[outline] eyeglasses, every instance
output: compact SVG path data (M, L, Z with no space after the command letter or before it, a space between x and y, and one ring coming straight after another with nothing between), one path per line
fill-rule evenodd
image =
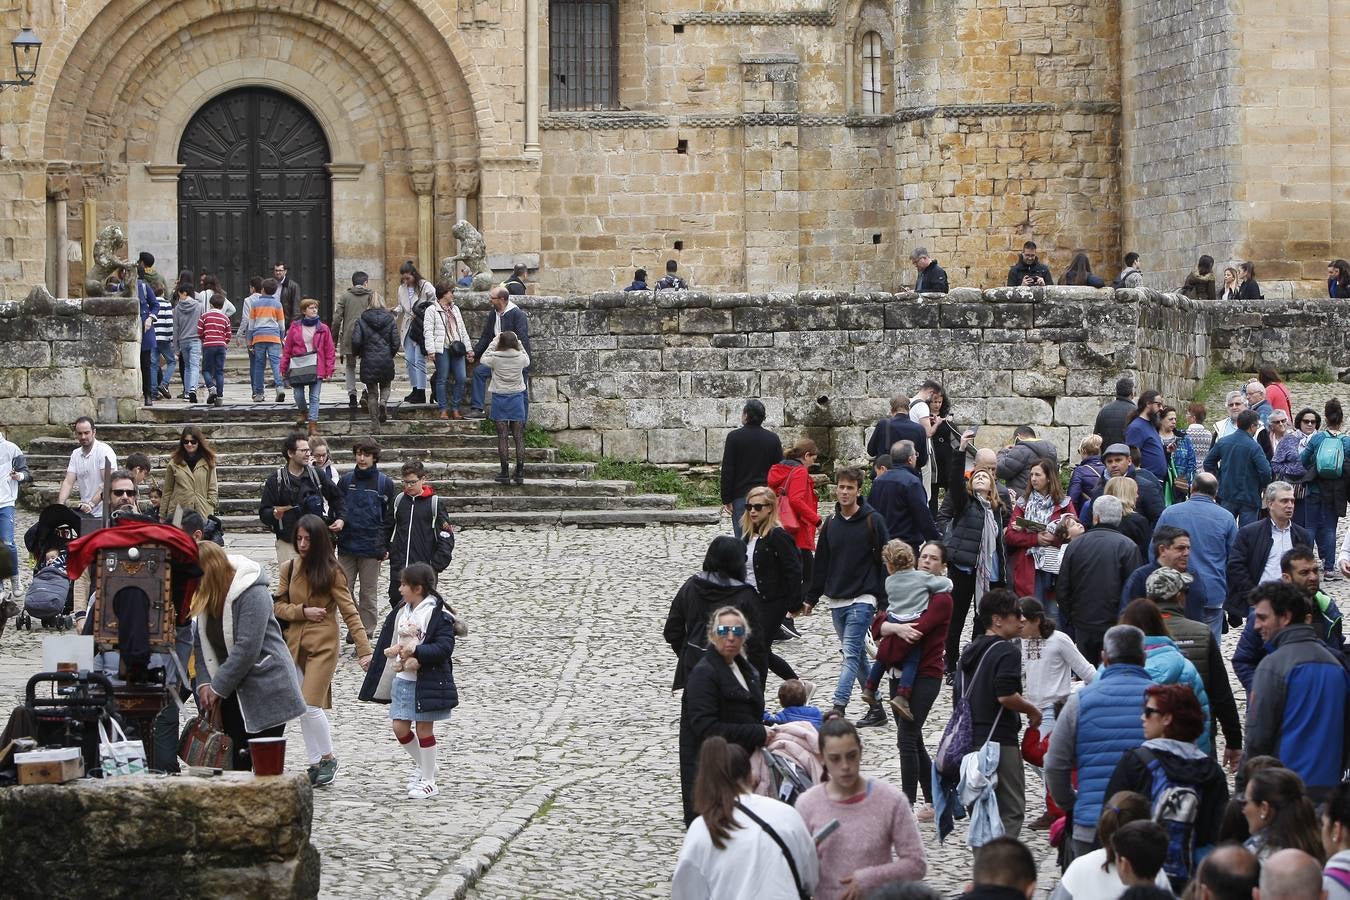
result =
M1309 424L1316 425L1318 420L1311 418L1306 417L1300 420L1299 419L1299 424Z
M136 492L135 489L113 489L110 493L114 496L127 497L134 496Z
M1163 711L1156 708L1145 706L1143 711L1146 718L1156 715L1163 715Z
M404 480L403 483L405 486L410 487L415 486L421 482L421 479L416 479L412 480Z
M722 625L717 625L715 631L718 637L725 637L730 636L739 637L744 637L746 633L746 627L741 625L734 626Z
M746 509L758 512L770 508L770 504L764 503L746 503Z

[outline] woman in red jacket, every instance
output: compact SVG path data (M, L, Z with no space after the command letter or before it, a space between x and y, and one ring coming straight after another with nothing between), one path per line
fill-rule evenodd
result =
M803 591L811 582L813 558L820 518L816 493L809 469L817 460L819 453L816 443L809 439L801 439L786 452L784 460L771 466L768 473L768 485L779 497L779 524L792 535L802 558L802 576Z
M1020 596L1033 596L1043 604L1050 621L1061 624L1057 605L1054 600L1054 585L1062 545L1068 540L1053 527L1065 514L1071 517L1075 514L1073 504L1065 495L1054 463L1041 458L1032 465L1027 493L1014 508L1012 517L1004 531L1004 539L1012 569L1013 590ZM1019 521L1029 523L1025 528Z
M319 301L306 297L300 304L301 318L291 323L283 343L280 369L283 376L294 391L294 398L299 414L297 425L308 424L308 435L316 436L322 382L333 375L335 364L335 345L330 329L319 318ZM309 355L313 356L313 370L308 366L298 366L298 362L309 362ZM291 370L294 365L298 371L292 376ZM309 388L307 401L305 387Z

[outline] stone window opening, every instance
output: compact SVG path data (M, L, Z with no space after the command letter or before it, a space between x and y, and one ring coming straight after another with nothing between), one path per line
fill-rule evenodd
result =
M555 111L606 110L619 108L619 19L618 0L549 0L549 109Z
M875 31L868 31L861 38L861 87L862 113L870 115L878 115L883 113L884 97L884 90L882 74L883 64L883 53L881 36Z

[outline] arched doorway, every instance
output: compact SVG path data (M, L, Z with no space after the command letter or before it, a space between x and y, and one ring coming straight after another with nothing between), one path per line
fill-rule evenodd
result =
M270 277L276 261L284 261L305 295L320 299L325 319L330 317L333 286L330 186L327 165L331 160L327 139L313 115L301 103L278 91L252 86L220 94L198 110L184 130L177 161L184 166L178 182L179 266L195 274L202 269L215 272L230 298L247 297L249 276Z

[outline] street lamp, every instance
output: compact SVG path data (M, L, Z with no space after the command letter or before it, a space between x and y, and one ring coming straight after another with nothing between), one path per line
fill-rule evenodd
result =
M0 89L12 86L18 88L31 86L35 79L42 43L31 28L23 27L11 43L17 80L0 80Z

